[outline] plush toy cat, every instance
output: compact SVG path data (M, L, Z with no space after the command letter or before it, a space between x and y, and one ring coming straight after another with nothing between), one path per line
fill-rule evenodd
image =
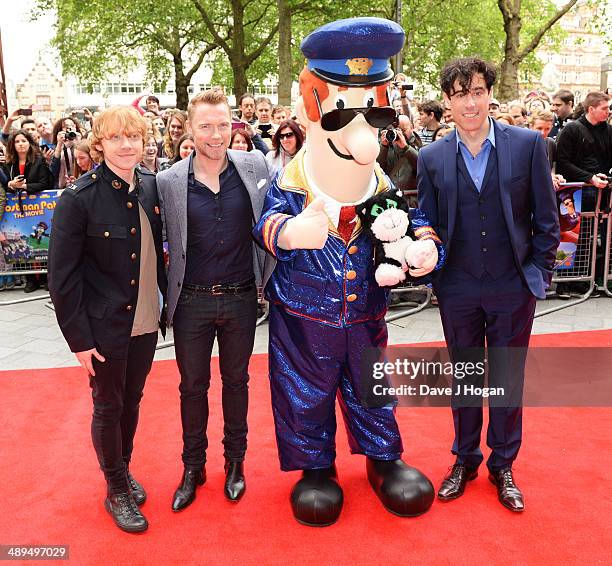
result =
M405 281L408 268L420 268L432 254L437 254L436 246L433 240L416 240L411 224L408 205L401 195L395 192L384 192L373 196L356 207L364 231L370 235L375 243L375 279L380 286L391 287Z

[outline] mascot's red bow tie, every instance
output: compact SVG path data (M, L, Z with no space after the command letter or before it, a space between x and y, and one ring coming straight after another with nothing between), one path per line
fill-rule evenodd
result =
M356 214L355 205L349 206L342 206L341 208L338 225L338 232L347 245L350 240L355 224Z

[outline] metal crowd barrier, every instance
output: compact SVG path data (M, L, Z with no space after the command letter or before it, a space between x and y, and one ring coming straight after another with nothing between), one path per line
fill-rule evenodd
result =
M612 179L608 185L607 197L606 202L606 206L602 208L601 219L606 221L605 224L605 233L604 262L603 283L603 287L601 290L607 295L612 297L612 292L609 288L609 283L612 283L612 247L611 243L612 229Z
M536 318L574 306L587 300L595 289L595 270L597 255L597 245L602 196L602 190L597 190L595 210L590 212L581 212L580 234L574 260L574 266L568 269L556 269L553 275L551 283L559 283L582 282L588 283L588 289L575 300L567 301L560 305L536 312L534 317ZM592 187L584 183L582 187Z
M385 318L388 323L416 313L424 309L430 304L433 293L431 288L425 285L419 285L412 283L408 283L400 287L391 289L391 303L389 306L389 312ZM417 294L422 294L423 296L421 301L415 299ZM402 300L402 295L408 295L408 299ZM396 296L399 301L396 302ZM396 310L399 312L390 312Z
M28 275L45 275L47 272L47 261L39 261L35 263L19 262L7 264L9 265L4 264L4 269L0 268L0 276L14 276L16 277ZM30 302L48 299L50 297L48 293L38 294L32 296L27 296L23 298L0 301L0 306L6 306ZM20 288L16 288L16 290L20 290Z

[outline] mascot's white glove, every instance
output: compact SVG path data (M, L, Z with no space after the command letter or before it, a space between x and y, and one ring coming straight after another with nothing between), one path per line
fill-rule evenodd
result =
M438 255L437 248L433 240L429 239L427 240L417 240L407 249L406 256L406 262L410 267L408 271L412 277L421 277L431 272L435 267L438 261Z
M287 250L302 249L322 249L326 242L328 236L329 222L328 217L324 210L324 203L322 199L315 198L302 212L287 221L280 232L278 238L278 246L283 249Z

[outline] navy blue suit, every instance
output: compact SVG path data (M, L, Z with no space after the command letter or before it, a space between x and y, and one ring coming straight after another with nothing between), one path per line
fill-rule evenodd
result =
M544 139L536 132L494 122L495 146L491 151L480 193L476 188L457 146L456 132L422 149L419 155L417 172L419 205L447 248L447 262L445 268L433 275L433 285L438 298L445 337L452 355L457 358L462 348L482 348L486 345L491 348L527 348L535 310L535 297L543 298L551 279L555 255L559 242L559 219ZM487 443L492 450L487 466L493 471L511 466L520 448L521 438L522 407L490 407ZM457 462L476 468L484 459L479 446L482 423L482 406L464 407L453 403L455 434L452 452L457 455ZM520 363L511 374L512 388L522 393L523 367ZM506 368L491 362L489 369L489 386L500 385L496 381Z

